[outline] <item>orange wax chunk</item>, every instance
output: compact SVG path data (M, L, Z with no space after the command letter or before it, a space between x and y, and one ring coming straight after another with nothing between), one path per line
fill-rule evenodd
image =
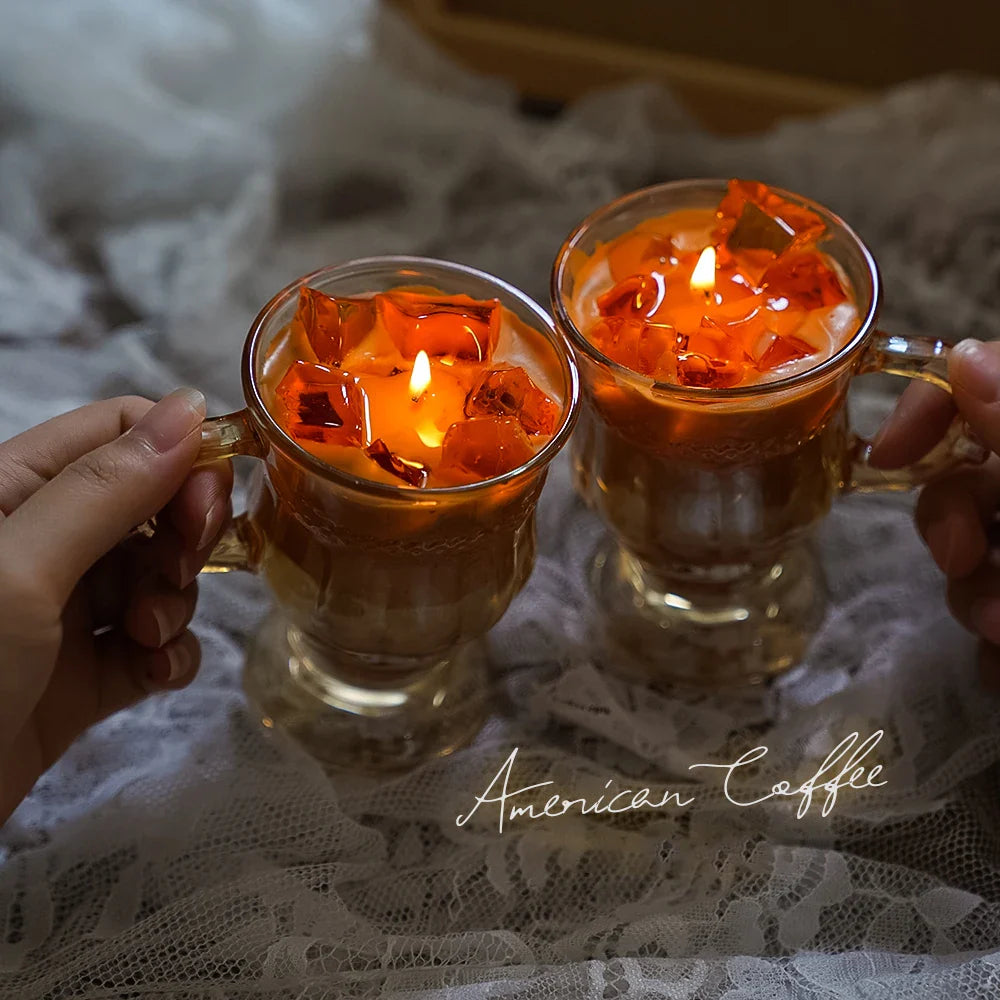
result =
M552 434L559 419L560 407L536 386L525 369L520 366L487 371L468 395L464 409L465 416L471 417L490 416L511 417L517 419L527 434Z
M813 347L794 337L783 337L776 334L768 334L768 341L765 349L756 362L758 369L763 372L769 371L783 364L810 356L816 352Z
M807 310L797 306L793 306L785 296L768 296L766 302L765 317L767 328L779 336L786 337L794 333L802 324L807 314Z
M672 349L677 343L677 331L668 324L650 323L618 316L611 316L601 320L590 330L589 337L602 353L618 363L642 374L652 376L662 376L665 362L668 369L672 367Z
M770 250L745 248L734 252L730 250L726 244L722 243L717 248L717 282L721 283L723 290L732 294L755 294L759 292L760 279L775 259L774 255Z
M277 386L276 392L286 411L284 425L294 437L326 444L361 446L366 438L368 403L365 391L350 374L342 371L296 359Z
M683 385L710 388L727 388L738 384L743 377L747 359L745 350L738 339L731 336L711 319L705 318L697 331L680 336L677 355L677 380Z
M795 232L780 218L772 217L751 201L746 201L743 206L741 213L727 239L726 246L730 251L749 250L764 250L776 257L789 248L795 239Z
M292 333L297 336L304 336L321 364L340 365L345 353L360 343L373 327L375 320L375 308L372 300L341 297L333 298L311 288L301 288L298 305L292 324Z
M743 214L745 205L749 202L780 225L782 229L791 234L793 243L801 246L822 236L826 227L821 217L813 211L788 201L769 189L765 184L755 181L733 179L729 182L726 195L719 204L716 215L720 221L716 234L718 239L727 238L737 227Z
M665 292L665 285L662 275L654 271L648 274L633 274L617 284L597 299L597 307L602 315L633 316L647 318L652 317L663 303Z
M773 260L773 256L764 251L766 258L759 263L747 254L741 253L739 259L723 246L717 249L716 290L724 301L731 301L758 295L760 291L756 282ZM761 254L758 250L754 256Z
M721 303L711 310L711 318L718 327L731 337L736 337L744 344L750 344L757 340L767 327L767 319L762 298L758 296L740 298Z
M637 230L616 239L608 248L607 254L608 266L615 281L621 281L635 274L646 273L660 265L675 264L677 253L674 243L669 235L650 231Z
M451 356L461 360L490 361L498 339L502 315L500 302L496 299L480 301L465 295L437 296L400 291L377 294L374 298L385 327L402 356L414 359L421 349L432 357Z
M534 451L519 421L512 418L474 417L467 420L457 421L450 426L443 441L440 471L471 475L482 479L495 477L520 467L534 455Z
M783 254L764 274L762 284L769 296L786 298L792 305L808 310L836 305L845 300L847 296L836 275L823 261L816 251L802 251Z
M423 463L407 460L391 452L385 442L380 438L374 441L365 449L365 453L369 458L386 471L415 487L423 487L426 483L430 471Z

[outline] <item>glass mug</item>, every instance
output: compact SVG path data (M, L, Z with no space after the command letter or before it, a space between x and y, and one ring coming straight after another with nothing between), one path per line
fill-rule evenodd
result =
M850 430L846 410L848 384L858 373L885 372L928 381L947 390L947 345L940 340L886 334L875 326L880 302L879 272L870 252L846 224L822 206L777 188L778 195L820 214L829 229L822 249L842 267L856 296L861 326L845 346L815 367L771 383L722 389L693 388L656 382L608 359L575 326L570 314L578 270L597 245L625 233L645 219L679 210L716 207L726 190L725 180L684 180L630 193L593 213L572 232L560 250L552 271L551 296L556 325L572 342L581 372L584 400L573 447L574 480L579 493L611 530L591 562L590 587L597 606L597 641L610 666L645 680L715 685L761 681L797 664L824 615L827 588L810 537L836 496L854 491L904 490L967 461L983 461L986 453L957 419L940 445L916 464L902 470L880 471L867 464L870 444Z
M550 463L569 437L577 411L579 380L571 349L543 309L515 288L487 274L456 264L414 257L385 256L358 260L318 270L290 284L267 303L253 322L243 351L242 376L246 409L205 421L199 465L242 454L262 459L251 481L247 511L236 518L213 553L206 571L250 570L265 575L277 603L249 648L243 686L267 726L282 727L326 763L374 769L401 767L452 751L476 734L485 715L487 684L482 637L499 620L532 571L535 553L534 509ZM366 480L324 463L289 437L266 409L261 383L268 348L293 318L300 288L307 285L331 295L360 296L406 286L431 286L445 293L495 299L543 337L564 409L553 437L524 466L492 479L458 487L415 489Z

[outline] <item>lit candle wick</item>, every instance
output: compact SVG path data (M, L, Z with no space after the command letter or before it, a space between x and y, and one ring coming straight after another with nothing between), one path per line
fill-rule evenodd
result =
M716 256L714 247L710 245L704 248L700 255L690 278L690 286L692 291L699 290L703 292L706 302L710 300L715 287L715 278Z
M424 350L420 350L415 359L409 382L409 392L413 402L418 402L431 381L431 374L428 355Z

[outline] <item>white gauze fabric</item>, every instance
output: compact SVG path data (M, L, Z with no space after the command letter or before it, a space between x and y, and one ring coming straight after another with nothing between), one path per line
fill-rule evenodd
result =
M491 638L497 709L471 748L392 779L327 774L295 747L255 726L239 690L244 645L268 603L260 581L238 574L204 580L196 628L204 647L203 671L188 691L154 698L87 734L40 783L0 833L0 998L144 998L380 998L674 1000L887 1000L1000 996L1000 711L976 683L972 642L946 614L942 580L914 534L908 499L853 498L839 504L820 531L832 592L831 609L803 668L755 696L668 699L602 675L587 653L584 568L602 528L571 494L565 458L555 464L541 503L537 570ZM508 91L455 69L408 29L360 0L159 0L3 0L0 12L0 438L98 396L200 385L215 412L239 406L238 352L250 318L273 290L317 265L370 253L409 252L450 257L500 274L544 302L550 264L561 239L582 216L619 192L683 176L752 176L810 194L853 222L880 258L888 294L883 323L900 332L989 337L1000 335L1000 87L976 81L931 80L822 120L790 122L756 138L718 138L701 131L661 89L640 85L588 97L553 123L521 118ZM881 730L885 786L843 796L830 816L795 816L796 800L738 808L724 798L719 774L689 764L731 761L758 744L771 749L750 789L807 777L841 737ZM696 799L687 809L513 822L498 834L495 809L455 825L516 745L522 783L550 780L568 796L650 784ZM867 379L855 398L859 421L870 428L890 400L883 385Z

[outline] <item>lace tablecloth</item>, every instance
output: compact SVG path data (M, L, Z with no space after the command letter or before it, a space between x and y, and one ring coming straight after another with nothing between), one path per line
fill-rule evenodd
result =
M589 662L583 567L601 529L570 493L565 460L556 464L542 501L537 571L492 637L499 708L473 746L450 758L388 780L327 776L298 750L252 724L238 687L243 648L268 599L256 578L206 578L196 627L205 648L202 675L187 692L153 699L88 734L43 781L0 833L0 998L545 998L775 1000L1000 996L1000 712L976 686L972 642L946 615L941 578L913 533L907 499L853 498L838 505L821 532L834 601L804 668L753 699L670 700L607 678ZM879 256L888 290L885 323L903 331L992 338L1000 332L1000 91L995 84L937 79L898 90L877 103L741 140L704 135L660 89L638 86L594 96L550 124L518 117L511 94L453 69L395 21L371 22L368 2L163 0L156 9L114 0L7 2L0 46L0 437L94 397L130 390L157 395L185 381L206 388L215 411L238 404L237 354L250 317L276 287L324 262L372 253L410 252L451 257L498 273L544 301L549 264L562 237L582 215L617 193L660 180L695 175L750 175L808 193L852 221ZM829 817L775 800L740 809L724 798L719 774L689 764L731 761L758 744L771 748L749 798L782 778L804 780L843 736L880 730L884 786L842 797ZM547 780L576 795L647 784L696 800L685 809L514 822L498 833L495 810L456 826L516 745L523 783ZM886 404L881 385L860 391L856 408L870 422Z

